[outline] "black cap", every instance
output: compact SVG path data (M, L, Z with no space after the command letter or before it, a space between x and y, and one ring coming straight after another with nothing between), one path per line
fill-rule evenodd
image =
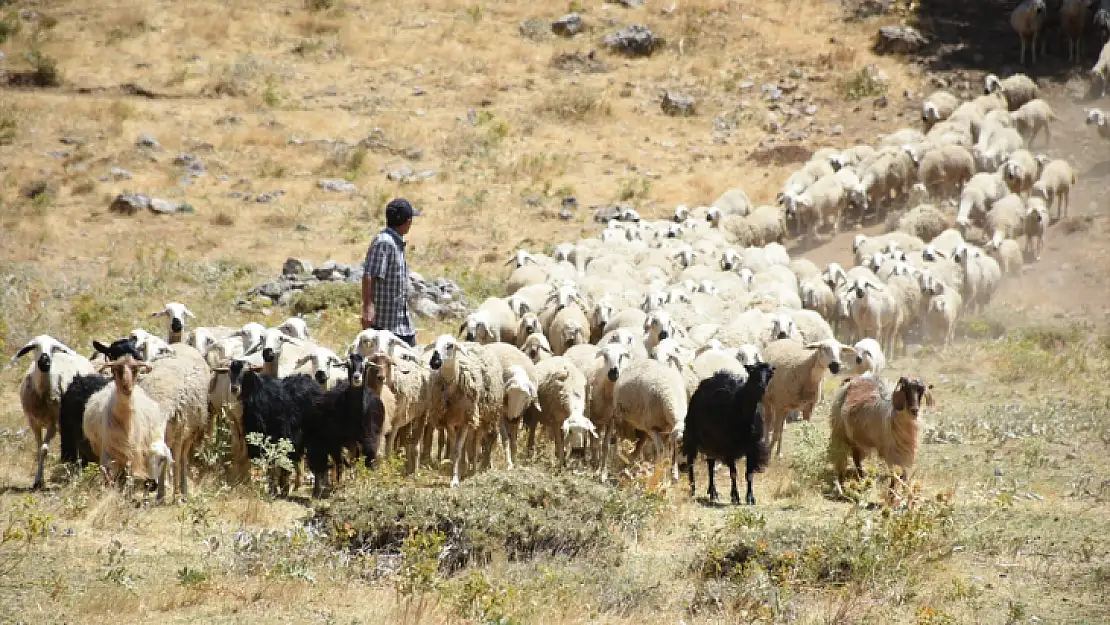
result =
M420 212L414 209L408 200L401 198L395 198L388 203L386 207L386 218L387 226L392 227L400 226L408 221L415 216L419 216Z

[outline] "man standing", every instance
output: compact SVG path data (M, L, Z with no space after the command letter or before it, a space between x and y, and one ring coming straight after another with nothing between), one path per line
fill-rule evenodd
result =
M403 237L409 232L413 217L420 215L406 199L394 198L386 207L386 227L371 242L364 262L362 282L362 309L361 324L363 329L388 330L411 346L415 346L415 331L408 313L409 275L404 253L406 243Z

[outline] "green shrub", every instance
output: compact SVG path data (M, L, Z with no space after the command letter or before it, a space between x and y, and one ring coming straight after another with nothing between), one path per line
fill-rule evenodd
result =
M447 575L469 566L488 563L497 553L512 561L548 556L610 560L620 555L624 546L618 530L635 531L654 515L660 501L654 496L610 489L588 478L569 475L552 475L539 469L516 469L512 471L489 471L469 479L463 489L422 488L404 483L366 483L316 513L337 546L376 552L401 553L412 536L441 534L445 541L439 555L439 571Z
M844 98L849 101L858 100L869 97L876 97L884 95L888 89L888 85L879 79L871 67L865 67L840 80L840 87Z
M300 315L327 309L354 309L361 306L361 284L342 282L344 283L324 283L308 287L293 297L292 302L293 311Z

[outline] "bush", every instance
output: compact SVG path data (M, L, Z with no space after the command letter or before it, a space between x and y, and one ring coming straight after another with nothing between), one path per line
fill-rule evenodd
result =
M301 315L326 309L353 309L361 306L361 284L343 283L324 283L308 287L293 297L292 302L293 310L296 314Z
M840 81L841 90L845 99L849 101L858 100L869 97L876 97L884 95L888 89L888 85L879 79L872 65L851 74Z
M440 534L445 538L439 553L439 572L449 575L468 566L486 564L498 553L512 561L553 556L611 559L620 555L624 543L617 530L635 531L654 515L660 500L655 496L608 488L587 478L568 475L553 475L537 469L516 469L512 471L490 471L471 478L462 489L420 488L404 483L375 483L351 493L316 514L336 545L354 550L399 554L412 536Z

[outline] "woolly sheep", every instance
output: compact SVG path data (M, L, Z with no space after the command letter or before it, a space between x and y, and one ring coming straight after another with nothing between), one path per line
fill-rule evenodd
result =
M465 333L465 339L469 342L476 342L483 344L498 342L515 343L519 319L505 299L492 297L486 299L475 311L467 315L460 329L460 334Z
M944 145L925 153L918 163L918 179L925 187L931 197L937 198L958 196L964 185L976 172L974 159L968 150L958 145Z
M953 339L959 314L963 306L962 298L957 290L945 287L941 283L933 288L933 292L926 305L925 320L925 340L934 343L940 342L946 347L950 345Z
M973 223L980 222L996 201L1011 193L1002 175L996 172L981 172L972 177L961 194L957 212L956 223L961 233L965 236L968 227Z
M175 343L182 342L186 324L186 318L191 318L195 319L195 316L185 305L178 302L171 302L166 304L163 310L153 313L150 317L165 317L167 328L167 343Z
M820 280L803 280L799 286L799 292L804 309L815 311L826 319L831 320L835 318L836 300L833 292L826 283Z
M586 418L587 384L586 377L570 359L561 356L547 359L536 365L535 372L539 407L530 406L525 410L523 421L528 431L528 446L530 455L534 453L535 429L540 425L555 438L560 465L566 465L566 435L571 429L582 431L597 439L596 427Z
M325 347L315 346L310 351L295 362L293 372L310 375L324 390L334 388L339 381L350 371L342 371L346 363L333 351Z
M719 499L714 483L715 461L721 460L729 467L731 482L730 498L733 504L740 504L740 498L736 482L736 459L746 457L747 505L756 505L753 489L753 476L764 469L769 459L770 452L765 436L765 423L762 402L775 369L765 363L748 368L743 377L721 371L703 382L693 395L684 427L683 452L686 459L691 492L694 497L694 461L700 451L706 458L709 484L708 495L711 502Z
M1045 145L1051 142L1050 122L1057 120L1057 116L1048 103L1040 99L1034 99L1024 104L1010 114L1014 123L1014 127L1022 137L1027 145L1031 145L1038 133L1043 130L1045 135Z
M589 342L590 336L590 322L581 308L576 304L572 304L563 308L557 312L547 332L547 336L554 355L561 356L572 346Z
M1066 217L1070 201L1070 191L1072 186L1077 183L1075 171L1067 161L1060 159L1049 161L1043 168L1040 177L1033 185L1031 191L1031 196L1038 197L1044 200L1047 209L1051 208L1052 204L1056 202L1056 221Z
M1020 133L1012 128L995 128L989 133L982 133L979 141L971 150L980 171L996 171L1013 152L1023 149L1024 142Z
M1020 233L1023 227L1023 221L1025 213L1025 204L1020 195L1010 194L996 202L984 218L984 229L988 239L998 236L1005 239L1012 238Z
M504 447L504 451L508 468L513 469L513 459L517 457L516 442L519 429L519 423L525 412L530 407L541 411L537 387L532 378L535 376L534 369L531 375L520 366L512 365L504 370L504 387L505 411L499 425L499 431Z
M922 120L926 130L931 129L937 123L949 118L960 104L959 98L946 91L938 90L929 95L922 103Z
M843 209L847 202L847 191L842 185L839 178L833 173L819 178L801 194L786 197L786 215L797 219L800 235L804 230L807 223L810 227L810 236L816 241L819 226L832 217L832 232L834 236L838 232Z
M278 326L278 330L295 339L307 340L310 338L307 323L303 318L297 317L289 317Z
M1042 198L1033 195L1027 204L1026 213L1023 218L1023 227L1022 234L1026 237L1025 248L1034 260L1039 260L1044 247L1043 236L1049 220L1048 208Z
M984 78L985 91L986 95L1001 95L1010 111L1016 110L1025 103L1038 97L1038 89L1036 83L1025 74L1015 74L1001 80L993 73ZM1043 0L1026 0L1024 4L1032 2L1040 3L1043 9Z
M895 224L895 230L915 237L924 241L930 240L946 230L949 226L948 217L933 204L920 204L900 215Z
M820 395L821 383L826 369L835 375L840 372L842 354L854 354L850 346L841 345L835 338L804 345L792 340L786 339L772 342L763 349L763 360L774 367L774 375L763 399L772 449L781 457L783 427L788 413L799 409L807 422Z
M850 287L853 298L850 305L850 313L859 335L865 337L877 337L887 354L895 355L895 341L905 320L906 314L896 294L885 285L868 279L857 279Z
M875 152L874 148L868 145L858 145L853 147L842 150L837 156L833 157L832 162L834 168L841 169L848 167L854 168L858 166L867 159L873 156Z
M850 191L849 200L853 206L857 206L862 213L873 207L882 212L892 193L899 197L905 195L913 181L910 175L910 167L896 155L892 153L884 153L871 163L860 173L860 183ZM908 155L901 154L909 159Z
M714 201L709 210L711 211L715 209L723 214L727 214L745 216L749 214L752 208L752 204L747 194L741 188L733 188L725 192Z
M783 212L781 208L774 206L762 205L757 207L746 217L733 216L729 217L723 217L714 222L714 227L722 229L731 243L743 246L761 246L773 242L782 242L786 237L786 231Z
M1019 149L1010 154L1002 166L1003 170L1003 175L1011 192L1027 195L1038 178L1040 169L1039 164L1033 154L1024 149Z
M910 128L903 128L881 137L879 145L886 147L895 147L899 148L906 144L916 143L924 140L924 135L921 131Z
M832 165L823 160L811 160L790 175L784 184L782 190L776 198L776 202L782 203L787 196L801 194L811 185L823 176L834 173Z
M873 338L868 337L860 340L855 343L852 348L855 353L855 366L854 370L855 374L870 373L873 375L877 375L882 372L886 365L886 360L878 341Z
M1101 83L1101 90L1100 97L1106 97L1107 83L1110 78L1110 40L1104 44L1097 61L1090 71L1093 78L1097 77Z
M35 439L36 459L36 470L32 488L37 489L44 485L44 466L50 443L58 430L62 397L76 376L94 374L93 364L70 348L48 335L38 335L33 338L12 357L9 367L29 352L34 358L20 384L19 393L21 405Z
M963 245L958 247L954 254L954 259L962 267L964 276L963 285L961 294L965 308L980 313L989 303L1001 279L1001 269L994 259L983 254L981 250L970 246Z
M914 376L902 376L891 393L885 383L875 376L864 375L846 381L835 393L830 412L830 424L831 428L829 454L834 467L836 491L843 496L842 482L846 474L849 453L861 480L863 475L862 461L874 450L892 469L896 466L902 470L901 477L905 482L907 471L912 470L916 460L919 425L918 419L920 407L930 388Z
M150 365L136 360L130 354L100 366L100 372L111 371L114 381L90 397L85 407L82 429L94 453L99 459L100 465L110 472L113 463L139 474L144 472L158 483L157 500L162 502L165 492L165 477L172 467L173 456L165 441L167 434L167 417L158 404L136 382L137 374L150 372Z
M983 250L998 263L1003 276L1019 274L1023 265L1023 251L1017 241L1011 238L1004 238L1001 232L996 231L991 240L984 244Z
M631 429L648 434L655 443L657 460L665 457L667 446L671 448L672 470L672 479L678 480L677 458L674 445L684 428L687 409L687 399L686 386L682 376L675 369L651 359L635 361L623 361L617 369L617 375L613 389L612 420L609 425L623 425ZM606 481L610 450L608 430L603 440L601 480Z
M458 487L460 480L460 466L469 435L473 433L472 449L476 449L477 438L484 432L490 431L499 424L504 408L504 390L503 371L501 363L493 354L479 346L467 347L448 335L441 335L435 341L430 365L433 370L441 370L448 389L448 404L454 407L444 416L448 421L445 425L456 432L451 487Z

